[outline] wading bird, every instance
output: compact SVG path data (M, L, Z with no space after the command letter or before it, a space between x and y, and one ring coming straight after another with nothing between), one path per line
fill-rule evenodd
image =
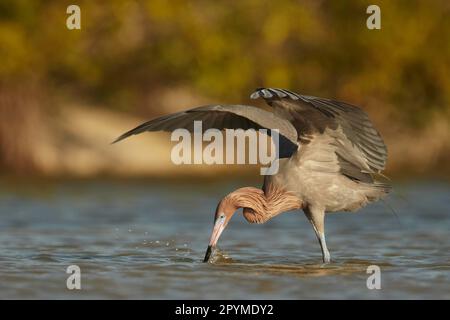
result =
M325 213L341 211L355 211L369 203L379 199L390 191L390 185L375 180L385 167L387 152L384 142L364 111L357 107L343 102L310 96L300 95L285 89L259 88L251 95L252 99L263 98L271 108L271 112L248 105L208 105L164 116L151 120L120 136L115 142L146 131L172 131L179 128L183 128L193 131L193 121L202 120L204 130L209 128L226 129L277 129L279 133L279 171L275 175L265 176L262 188L246 187L235 190L223 198L219 203L216 210L213 230L205 256L204 263L209 260L218 240L234 213L241 208L245 219L251 223L263 223L284 212L301 208L311 223L320 244L324 264L330 262L330 254L326 246L324 221Z

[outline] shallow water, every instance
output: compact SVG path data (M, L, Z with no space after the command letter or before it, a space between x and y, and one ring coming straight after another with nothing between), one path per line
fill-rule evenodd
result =
M357 214L345 213L328 215L326 220L327 240L333 261L331 265L322 265L319 246L309 223L302 212L285 213L263 225L249 225L239 213L235 215L219 241L220 249L213 264L201 263L210 236L214 210L219 199L225 194L243 184L192 186L186 183L102 182L81 182L12 184L4 182L0 184L0 299L20 298L79 299L101 298L174 299L378 299L450 298L450 185L436 182L416 183L396 186L395 191L386 201L396 211L398 219L383 201L370 205ZM81 290L67 290L66 285L66 267L77 264L81 269ZM381 269L381 290L369 290L366 285L368 265L378 265Z

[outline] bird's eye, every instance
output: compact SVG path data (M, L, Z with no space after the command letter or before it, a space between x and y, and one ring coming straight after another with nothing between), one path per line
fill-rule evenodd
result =
M222 214L220 216L221 219L225 218L225 216L226 215Z

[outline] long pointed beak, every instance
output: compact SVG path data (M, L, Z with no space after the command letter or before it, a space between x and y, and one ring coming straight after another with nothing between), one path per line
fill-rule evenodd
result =
M205 256L203 262L208 262L215 248L219 238L226 226L224 218L218 218L216 222L213 229L208 247L206 251Z
M213 249L211 245L209 245L206 251L205 256L203 262L205 263L209 261L211 254L213 250Z

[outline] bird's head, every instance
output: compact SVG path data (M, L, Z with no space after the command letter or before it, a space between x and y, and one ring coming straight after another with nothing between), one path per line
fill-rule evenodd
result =
M268 188L270 195L268 199L263 190L252 187L244 187L236 190L229 194L220 201L217 207L214 217L214 225L209 244L205 255L204 262L208 262L214 250L221 235L234 214L238 209L243 208L243 217L250 223L263 223L280 213L294 209L298 209L302 207L302 203L298 197L291 193L280 189L273 188L269 186Z
M244 216L249 222L253 223L252 218L247 215L250 211L254 212L254 209L259 208L258 211L262 212L263 208L259 205L264 201L264 192L260 189L249 187L245 187L236 190L229 194L220 201L217 207L214 217L214 225L209 244L205 255L204 262L208 262L213 252L222 233L228 224L235 212L240 208L244 208Z
M224 230L231 219L231 218L238 208L232 200L228 195L220 201L217 207L214 217L214 225L209 244L206 252L205 257L203 262L208 262L211 256L211 254L214 250L221 235Z

